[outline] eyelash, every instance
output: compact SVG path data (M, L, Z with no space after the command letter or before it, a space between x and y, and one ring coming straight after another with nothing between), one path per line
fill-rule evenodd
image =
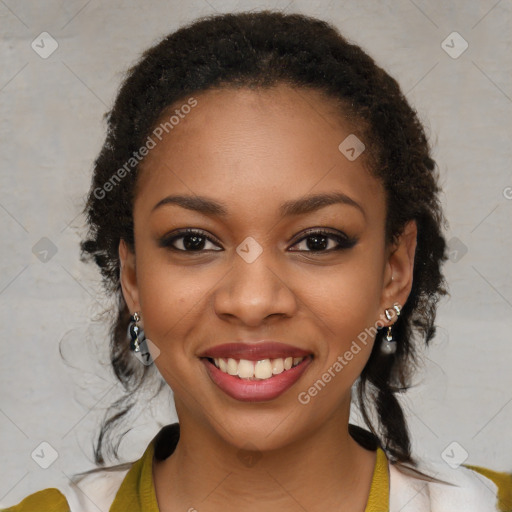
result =
M351 238L342 233L334 233L321 228L309 228L292 246L292 247L306 240L314 235L320 235L329 239L333 240L338 244L337 247L324 250L292 250L292 252L304 252L317 254L343 250L352 248L357 242L357 238ZM179 249L173 246L176 241L192 235L200 237L216 245L220 245L217 241L200 230L188 228L188 229L178 231L171 236L165 236L159 240L159 246L176 252L189 253L204 253L205 249L194 251L193 250ZM223 249L207 249L207 251L220 251Z

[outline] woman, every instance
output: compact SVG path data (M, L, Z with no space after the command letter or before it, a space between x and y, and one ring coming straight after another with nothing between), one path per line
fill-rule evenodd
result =
M350 44L325 22L296 15L263 12L206 18L178 31L147 51L129 74L108 117L109 132L98 158L86 209L90 231L81 248L99 265L108 290L118 298L119 310L112 333L112 361L115 374L131 393L156 369L173 391L179 423L163 428L137 463L91 472L67 490L46 489L29 497L10 511L208 511L227 510L473 511L511 510L512 477L480 468L429 466L413 458L406 422L395 393L406 389L414 366L415 347L432 339L437 301L445 292L441 267L446 255L435 165L421 124L394 80L357 46ZM348 424L354 382L360 409L369 431ZM125 413L119 411L107 419L96 449L97 463L103 463L104 437Z

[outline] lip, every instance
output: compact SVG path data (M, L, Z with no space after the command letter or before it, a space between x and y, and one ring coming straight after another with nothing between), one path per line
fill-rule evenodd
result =
M254 380L242 379L237 376L233 376L223 372L214 365L210 360L205 357L201 359L206 368L210 378L222 391L235 400L246 402L260 402L272 400L276 398L292 387L299 379L312 361L313 357L308 354L309 356L296 366L282 372L267 379L261 380Z
M247 343L243 342L239 343L229 343L215 346L206 350L198 356L202 358L231 358L239 360L244 359L252 361L257 361L265 359L271 359L291 357L306 357L311 355L312 353L294 346L274 341L260 341L262 342Z

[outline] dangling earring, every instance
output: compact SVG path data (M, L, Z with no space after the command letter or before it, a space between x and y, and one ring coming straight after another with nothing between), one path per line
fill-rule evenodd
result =
M139 313L135 312L130 318L130 323L128 327L128 337L130 341L130 349L133 351L136 358L146 366L151 365L161 352L145 335L144 330L139 324L141 318ZM151 352L149 346L149 345L151 345Z
M397 341L392 339L392 325L388 326L387 334L386 335L386 339L382 341L381 347L381 352L387 355L390 355L395 353L397 349ZM393 308L389 308L385 310L385 315L388 321L392 320L396 313L397 319L400 314L401 308L398 304L394 304Z
M141 319L139 313L135 312L130 318L130 323L128 329L128 333L130 341L130 348L134 353L139 353L141 348L141 344L145 341L145 337L143 328L139 324Z

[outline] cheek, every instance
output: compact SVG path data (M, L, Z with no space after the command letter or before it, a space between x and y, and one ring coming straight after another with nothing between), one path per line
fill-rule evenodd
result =
M195 267L179 267L171 265L160 256L156 256L147 250L146 255L141 257L137 264L137 276L140 300L146 335L163 350L173 342L184 338L197 322L198 311L204 310L209 290L215 283L211 272L202 271ZM175 342L173 350L181 351L186 348Z
M207 293L215 281L210 282L201 272L175 267L166 263L160 263L158 259L148 254L148 258L142 258L138 269L139 294L146 336L159 348L160 352L154 362L160 373L177 397L189 395L192 383L190 368L190 360L195 330L201 326L201 313L204 309Z
M375 322L379 318L381 297L383 286L383 252L377 246L370 249L362 248L349 257L344 263L327 268L311 268L297 276L297 289L301 290L301 299L317 312L335 332L342 331L346 332L349 326L362 329Z
M362 371L371 353L376 332L376 323L381 316L380 305L383 279L382 275L383 261L378 247L374 247L372 252L367 251L353 257L346 264L332 267L321 272L313 271L310 276L304 275L301 279L301 300L306 306L321 332L319 348L319 363L325 370L338 363L332 371L338 375L345 375L334 380L352 383Z

